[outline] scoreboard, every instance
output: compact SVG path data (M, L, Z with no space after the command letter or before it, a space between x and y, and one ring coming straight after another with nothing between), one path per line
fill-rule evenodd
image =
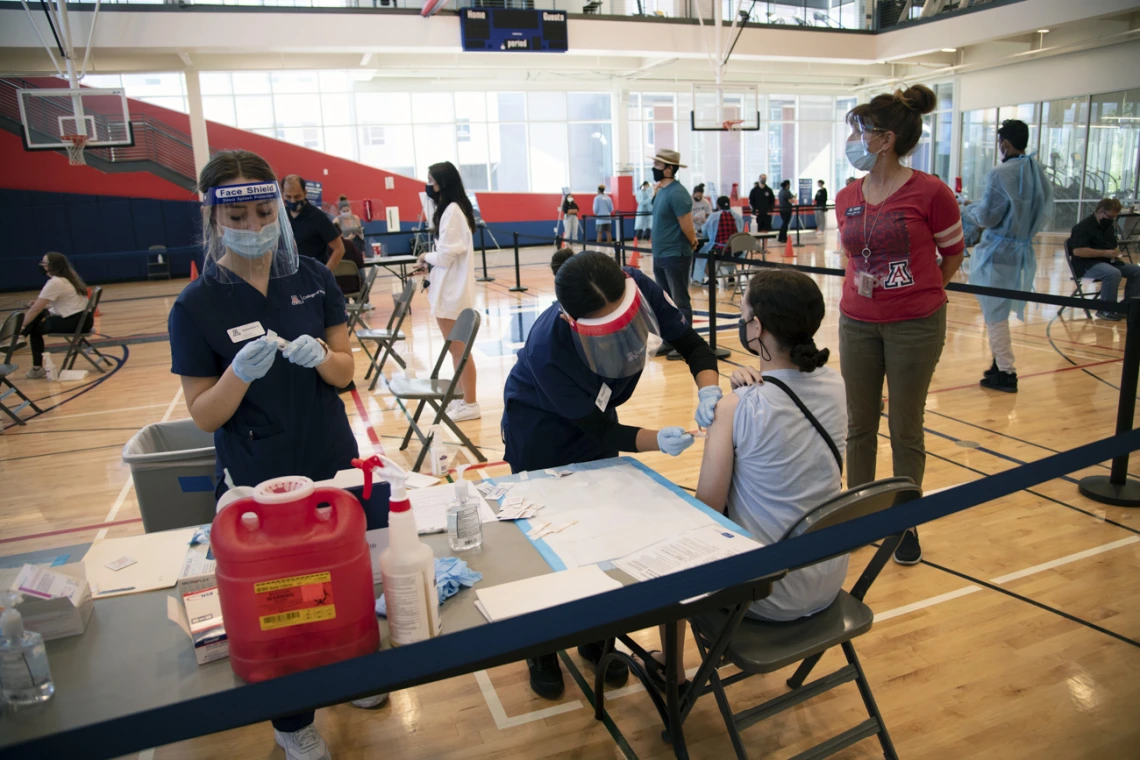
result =
M567 14L563 11L509 9L500 8L465 8L460 11L462 46L465 51L543 52L567 52Z

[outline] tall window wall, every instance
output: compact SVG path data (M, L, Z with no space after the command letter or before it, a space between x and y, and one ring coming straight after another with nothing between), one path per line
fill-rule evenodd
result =
M1020 119L1030 126L1029 152L1035 152L1053 186L1055 209L1050 231L1066 231L1091 212L1101 197L1116 197L1129 204L1138 198L1137 174L1140 169L1140 89L1036 103L1027 103L963 113L962 158L963 187L969 198L979 198L984 187L984 176L996 163L996 129L1005 119Z

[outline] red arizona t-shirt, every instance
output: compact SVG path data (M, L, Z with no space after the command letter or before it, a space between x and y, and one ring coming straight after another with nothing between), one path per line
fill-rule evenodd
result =
M964 244L959 208L952 192L938 177L916 170L903 186L879 206L868 206L862 194L862 182L858 181L840 190L836 198L836 210L841 244L848 257L840 309L848 318L879 323L924 318L936 312L947 300L935 254L937 250L945 257L963 254ZM871 299L858 294L856 274L867 269L877 279ZM866 246L872 252L866 262L861 252Z

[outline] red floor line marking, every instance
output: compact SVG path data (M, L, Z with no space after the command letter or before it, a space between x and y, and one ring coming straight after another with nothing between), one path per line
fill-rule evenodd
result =
M90 530L96 530L108 527L141 522L142 518L140 517L111 522L102 523L35 534L31 534L9 538L0 539L0 544L53 536L74 532L78 532Z
M1079 370L1097 366L1122 362L1124 359L1110 359L1112 360L1099 361L1081 365L1077 365L1039 372L1019 375L1019 379L1023 379L1040 376L1075 370ZM927 395L970 388L975 388L979 387L978 383L970 384L938 389L929 391Z
M383 455L385 454L383 447L371 421L361 397L357 389L352 389L351 394L359 415L365 423L368 436L376 453Z
M1071 345L1088 349L1097 349L1122 353L1124 349L1111 346L1103 346L1095 344L1084 343L1047 336L1040 336L1021 334L1020 337L1024 339L1033 338L1041 340L1046 342L1050 341L1064 343ZM953 320L947 320L947 324L953 324L970 327L978 327L977 324Z

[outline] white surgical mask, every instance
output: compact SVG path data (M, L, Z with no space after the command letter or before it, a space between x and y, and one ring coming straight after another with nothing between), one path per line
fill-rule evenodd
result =
M862 139L852 141L848 141L845 146L846 157L853 167L862 171L870 172L876 164L879 154L870 152Z
M265 225L258 231L222 227L222 240L226 248L243 258L255 260L273 249L276 245L279 234L278 222L274 221Z

